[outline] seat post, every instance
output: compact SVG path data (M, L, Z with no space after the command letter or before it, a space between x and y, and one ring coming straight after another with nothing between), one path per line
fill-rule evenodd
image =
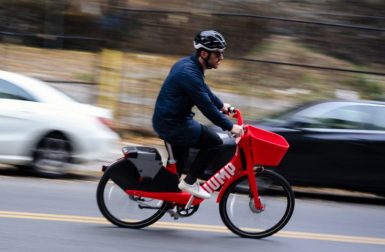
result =
M168 164L175 164L176 162L175 158L174 157L172 149L171 144L165 141L166 148L168 153Z
M171 144L165 141L166 148L168 153L168 157L167 162L166 169L170 172L174 174L177 174L177 169L176 165L177 161L175 160L172 149Z

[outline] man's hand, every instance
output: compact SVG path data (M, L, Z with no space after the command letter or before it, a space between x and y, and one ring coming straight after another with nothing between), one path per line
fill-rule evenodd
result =
M229 112L228 109L232 106L230 105L232 104L224 103L223 108L220 110L226 114L230 113Z
M243 136L244 133L243 126L242 126L235 124L234 124L231 130L231 133L235 135L236 137L240 137Z

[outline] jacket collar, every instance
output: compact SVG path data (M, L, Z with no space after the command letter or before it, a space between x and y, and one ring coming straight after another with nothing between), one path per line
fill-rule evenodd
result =
M197 66L199 70L200 70L203 75L204 75L204 70L201 65L196 54L197 53L193 53L190 57L194 62Z

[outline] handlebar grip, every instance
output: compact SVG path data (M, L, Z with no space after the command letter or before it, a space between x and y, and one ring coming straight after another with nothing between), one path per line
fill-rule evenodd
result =
M228 108L228 112L233 114L234 112L235 114L235 109L236 111L235 107L232 106Z

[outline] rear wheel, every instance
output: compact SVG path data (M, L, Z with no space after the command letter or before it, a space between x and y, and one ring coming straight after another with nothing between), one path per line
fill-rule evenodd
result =
M168 208L168 203L160 200L140 197L129 195L116 184L112 181L107 171L102 177L98 185L97 192L97 202L100 210L106 219L107 219L112 223L120 227L129 228L141 228L152 224L158 220L164 215Z
M42 176L51 177L57 177L65 175L67 172L67 166L70 161L71 157L71 148L70 143L63 134L55 133L51 133L43 138L39 143L33 153L33 157L32 170L36 173Z
M254 203L253 196L251 192L247 176L242 177L232 183L225 191L219 206L220 215L225 225L233 232L243 237L252 238L262 238L276 233L286 225L292 215L294 209L295 199L294 194L288 182L281 176L269 170L263 170L255 174L257 183L258 193L264 208L261 210L255 208Z

